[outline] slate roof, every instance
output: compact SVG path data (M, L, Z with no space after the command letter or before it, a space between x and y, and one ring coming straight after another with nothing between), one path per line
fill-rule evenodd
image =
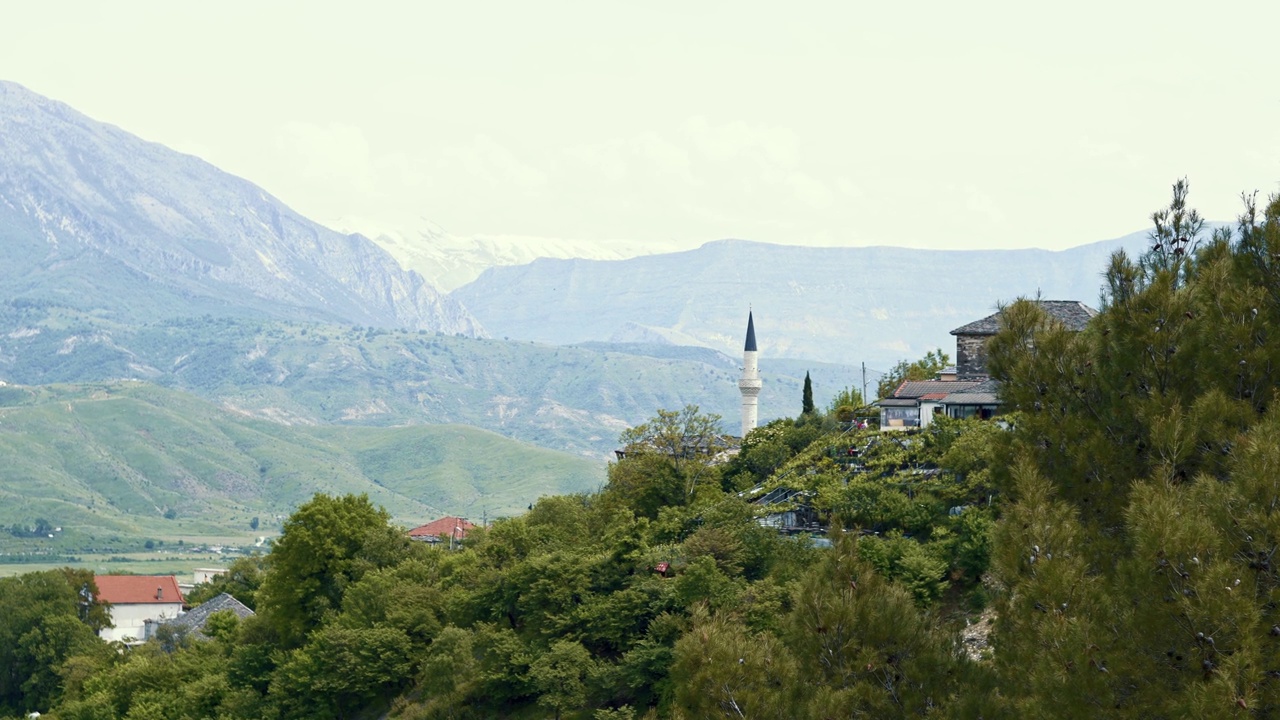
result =
M757 350L757 346L753 321L753 313L749 311L748 325L744 350L753 352Z
M999 403L998 395L999 381L989 379L981 382L966 390L949 394L943 401L949 405L990 405Z
M1035 302L1051 317L1062 323L1070 330L1078 331L1083 330L1091 318L1097 315L1098 311L1078 301L1039 300ZM998 330L1001 311L955 329L949 333L953 335L994 335Z
M97 602L107 602L114 605L131 604L182 603L183 598L175 576L103 575L95 575L94 580L98 589Z
M918 399L912 398L886 398L877 401L874 405L881 407L915 407L919 405Z
M980 383L976 381L949 381L926 380L922 381L904 381L893 394L894 399L938 399L948 394L967 390ZM925 396L937 396L928 398Z
M478 527L464 518L453 516L447 516L410 530L408 534L412 538L424 540L435 539L441 536L447 537L451 536L456 539L464 539L468 530Z
M202 632L206 622L213 613L228 609L242 619L255 615L255 612L227 593L222 593L194 608L182 615L165 623L168 627L186 629L194 636L201 639L207 638Z

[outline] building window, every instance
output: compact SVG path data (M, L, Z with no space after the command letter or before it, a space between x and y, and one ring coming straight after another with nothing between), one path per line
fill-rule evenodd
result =
M920 412L918 407L886 407L882 409L882 426L891 427L919 427L920 423Z

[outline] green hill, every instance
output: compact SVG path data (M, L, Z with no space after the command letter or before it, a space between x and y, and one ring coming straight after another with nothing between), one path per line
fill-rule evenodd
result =
M58 309L0 304L0 380L32 385L91 382L132 378L190 391L221 405L263 418L294 424L381 426L460 423L488 429L516 439L601 460L609 455L621 430L651 417L656 410L693 404L726 417L726 430L735 431L740 399L737 387L738 362L706 349L635 345L557 346L349 326L256 321L201 317L138 327L115 325L97 317ZM765 358L760 361L766 384L760 399L761 420L798 414L804 373L811 370L818 404L859 380L853 367Z
M446 513L475 517L514 514L541 495L594 489L603 479L602 464L520 443L484 430L456 425L421 425L394 428L289 426L222 409L190 394L139 382L118 382L90 385L2 386L0 395L0 526L34 527L38 519L62 528L59 545L66 551L90 552L136 539L221 538L229 542L271 533L277 519L316 493L366 493L407 527ZM0 537L0 547L18 541L9 533ZM249 526L256 516L260 526L256 531Z

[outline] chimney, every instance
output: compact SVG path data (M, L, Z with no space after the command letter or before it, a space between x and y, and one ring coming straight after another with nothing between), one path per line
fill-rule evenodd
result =
M160 601L163 597L163 591L162 587L157 587L155 598Z

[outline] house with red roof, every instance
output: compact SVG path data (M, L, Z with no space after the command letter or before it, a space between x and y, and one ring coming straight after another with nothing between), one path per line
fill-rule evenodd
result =
M145 628L147 621L172 620L182 613L184 600L175 576L103 575L95 575L94 581L98 589L96 601L110 604L108 610L114 627L103 628L99 634L105 640L130 642L146 640Z
M409 531L409 537L414 540L436 543L441 542L457 543L465 539L467 532L477 526L464 518L455 516L447 516L415 528Z

